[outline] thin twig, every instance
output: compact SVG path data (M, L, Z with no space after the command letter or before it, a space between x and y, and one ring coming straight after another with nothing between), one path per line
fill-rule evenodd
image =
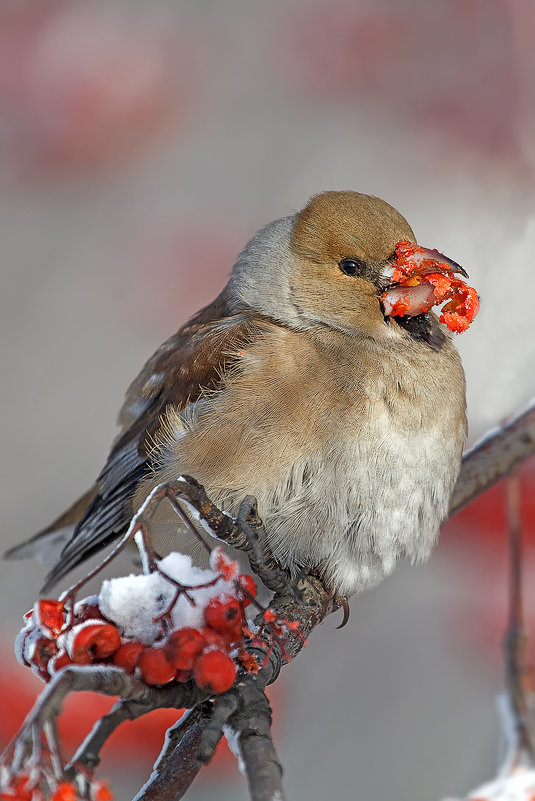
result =
M535 766L535 754L533 738L528 721L528 709L526 680L531 673L526 663L527 636L524 627L522 577L522 535L520 482L518 476L512 476L505 481L508 529L509 553L509 614L508 625L503 643L505 667L506 697L511 725L505 727L505 738L511 740L507 744L508 754L503 768L511 771L520 764Z
M123 700L96 725L75 756L67 774L70 778L76 766L90 771L98 760L99 751L111 732L123 721L159 707L198 707L170 735L149 781L136 797L137 801L179 801L223 735L223 725L236 731L253 801L282 798L281 771L270 734L271 713L263 688L276 679L282 663L292 661L303 647L304 639L329 614L339 607L339 603L316 576L308 575L299 579L299 594L291 593L287 579L272 587L276 593L269 606L282 620L299 623L299 631L284 628L284 636L275 641L266 634L266 649L258 644L257 638L244 646L261 664L259 675L241 674L235 686L214 703L203 703L209 697L191 683L152 688L119 670L108 666L84 668L67 667L53 679L28 717L22 733L11 748L20 764L28 757L28 750L40 751L42 726L55 719L68 692L89 689L103 694L120 696ZM242 528L255 528L255 521L243 515L242 527L214 506L198 483L187 477L155 489L133 520L128 533L104 561L109 562L134 535L138 534L148 541L147 527L157 506L163 498L168 498L177 512L194 528L197 522L213 531L215 537L248 554L253 571L262 577L282 574L263 537ZM451 514L470 501L535 451L535 405L502 429L490 435L464 457L461 473L451 504ZM523 673L517 625L517 636L510 650L510 675L516 682ZM517 623L521 622L519 573L517 573L512 609ZM81 583L70 590L71 599L80 587ZM259 560L259 549L265 552L265 561ZM255 623L261 625L263 609ZM520 558L518 549L513 556Z
M76 752L66 770L67 779L72 780L80 770L92 774L100 760L100 752L107 740L120 724L126 721L133 721L157 708L154 701L150 704L141 703L134 701L119 700L109 712L98 720L91 731ZM165 702L163 706L169 706Z

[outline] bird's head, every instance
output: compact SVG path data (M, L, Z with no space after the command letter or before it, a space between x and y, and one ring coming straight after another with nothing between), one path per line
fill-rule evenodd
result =
M328 191L313 197L298 214L274 222L264 228L250 241L234 266L229 285L231 305L235 311L250 308L292 327L302 329L325 326L346 332L381 336L392 315L403 325L404 319L426 313L438 302L435 287L428 283L429 274L453 275L463 269L440 254L417 247L414 233L403 216L387 203L379 198L350 191ZM403 256L416 249L420 254L418 265L403 275L400 243L404 244ZM454 297L450 291L443 299Z

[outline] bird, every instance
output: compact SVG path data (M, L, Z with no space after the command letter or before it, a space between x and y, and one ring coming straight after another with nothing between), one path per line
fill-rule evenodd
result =
M278 563L293 575L314 571L337 596L347 598L381 582L402 558L418 563L430 556L459 474L467 427L464 371L451 336L430 308L396 316L385 309L384 296L392 285L393 266L398 242L417 243L407 220L390 204L376 196L345 190L314 194L300 211L272 222L255 234L237 258L224 290L157 349L128 388L118 419L120 430L94 486L46 529L7 553L8 559L47 555L50 544L61 552L45 581L45 592L78 565L125 534L133 514L156 486L187 474L203 485L213 503L234 516L246 495L255 497L268 544ZM186 544L186 533L162 512L160 523ZM467 273L444 257L448 271Z

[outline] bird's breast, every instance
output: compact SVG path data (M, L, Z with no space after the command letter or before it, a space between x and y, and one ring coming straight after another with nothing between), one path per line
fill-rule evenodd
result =
M219 392L204 398L189 415L176 420L175 435L168 438L160 481L185 472L198 478L214 501L232 514L247 493L256 496L272 548L282 563L292 567L318 567L339 591L350 594L379 581L392 570L398 558L425 559L435 541L458 474L465 431L463 372L453 347L442 354L422 349L360 347L336 349L331 342L321 348L297 334L293 339L286 332L280 341L269 343L269 337L242 357L244 365L230 376Z

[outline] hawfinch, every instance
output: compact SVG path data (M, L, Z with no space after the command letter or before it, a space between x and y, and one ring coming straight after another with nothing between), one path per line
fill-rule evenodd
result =
M349 191L329 191L313 197L299 213L272 222L255 235L240 254L222 293L158 348L129 388L118 419L121 429L94 487L48 528L7 555L13 558L46 553L47 541L64 542L62 553L46 580L47 589L85 559L122 536L134 512L156 485L188 473L200 482L214 503L233 516L246 495L255 495L271 549L281 565L294 572L314 569L339 596L346 597L380 582L403 556L417 562L426 558L434 545L459 473L466 430L464 374L457 351L428 304L410 303L411 281L406 281L404 314L393 312L397 302L394 264L399 243L412 248L416 240L408 223L393 207L378 198ZM441 256L438 276L465 272L457 264ZM173 517L171 534L179 537L174 549L189 548Z

